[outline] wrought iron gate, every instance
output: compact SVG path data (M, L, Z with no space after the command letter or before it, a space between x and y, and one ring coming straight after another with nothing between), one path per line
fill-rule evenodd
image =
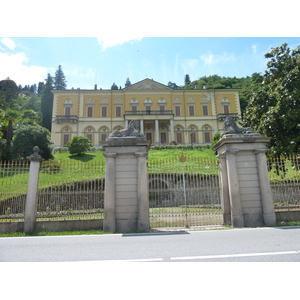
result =
M160 160L148 162L149 184L150 220L150 225L152 228L159 227L184 227L214 225L221 225L223 222L220 199L220 195L218 169L218 160L205 158L202 159L181 155L177 160Z

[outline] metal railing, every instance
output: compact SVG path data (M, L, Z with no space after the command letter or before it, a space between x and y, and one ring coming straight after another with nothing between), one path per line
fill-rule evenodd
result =
M217 225L222 223L222 216L219 189L219 183L217 159L198 159L187 156L183 162L178 158L171 160L165 159L148 161L149 187L150 215L151 227L190 226ZM42 218L53 219L103 218L103 213L105 173L105 162L82 162L71 159L69 162L57 161L42 162L39 177L38 204L38 220ZM19 162L14 161L0 164L0 221L24 220L24 213L29 173L29 162L25 161ZM296 156L271 158L267 162L275 211L290 210L300 210L300 157Z
M41 165L39 176L38 203L37 212L37 220L41 218L54 219L78 219L95 218L99 219L103 218L104 189L105 175L105 163L101 162L86 162L84 163L76 161L65 162L55 161L45 161ZM28 162L19 164L13 163L9 163L1 167L1 188L0 197L0 221L24 219L24 214L29 172Z
M171 160L160 160L148 162L149 182L150 220L150 227L184 227L210 225L221 225L223 222L220 199L219 188L219 181L217 159L200 159L187 156L182 158L181 162L179 159Z
M125 115L174 115L173 111L171 110L151 110L147 111L143 110L144 111L125 111Z
M268 158L267 163L271 188L272 192L275 211L286 210L291 210L300 209L300 156L292 156L278 157Z
M221 113L223 114L219 114L217 115L218 121L225 121L223 120L227 117L231 117L235 120L238 120L239 117L238 114L234 113Z
M78 120L78 116L76 115L57 115L55 119L55 122L60 123L65 121L73 123L76 123Z

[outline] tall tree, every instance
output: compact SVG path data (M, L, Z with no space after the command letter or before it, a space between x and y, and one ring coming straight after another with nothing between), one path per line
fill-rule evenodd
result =
M53 111L53 95L51 91L53 90L53 79L52 77L49 73L47 78L45 86L42 92L41 106L42 120L42 126L46 128L51 132L52 109Z
M271 138L271 140L268 146L271 148L271 154L282 155L280 154L300 153L300 60L300 45L295 49L291 51L286 43L279 47L271 48L271 51L264 56L270 59L267 63L267 69L264 74L262 83L260 88L258 88L247 107L243 125L252 127L255 130Z
M43 89L45 85L44 82L39 82L38 84L38 88L37 93L40 94L41 94Z
M65 90L67 85L67 82L64 74L62 70L61 65L59 65L58 69L55 73L54 82L54 89L57 90Z

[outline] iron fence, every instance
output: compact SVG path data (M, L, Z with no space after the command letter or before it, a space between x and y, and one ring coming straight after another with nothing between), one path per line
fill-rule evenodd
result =
M29 162L25 161L13 161L9 162L4 162L0 163L0 220L24 218L24 215L26 196L28 186L29 172Z
M219 188L218 159L196 158L188 156L174 159L148 160L149 188L150 218L151 227L181 227L215 225L219 225L223 223ZM38 203L37 218L57 219L103 218L105 163L91 161L83 162L72 159L68 162L60 161L42 162L39 177ZM24 216L25 205L29 174L29 162L25 161L0 163L0 221L23 220ZM300 209L300 156L295 156L268 159L267 163L275 211Z
M101 162L86 162L72 161L68 162L62 161L46 161L41 164L39 176L37 219L60 219L103 218L104 189L105 163ZM0 220L24 219L24 214L29 172L29 164L24 162L17 164L13 162L2 166L1 171L2 176L1 181L2 188L0 194Z
M213 225L221 225L223 221L220 201L219 186L218 167L216 159L203 159L181 156L180 159L152 161L148 163L149 183L150 224L151 227L183 227Z
M295 155L294 156L276 157L268 158L267 163L271 188L272 192L275 211L290 210L300 209L300 157Z

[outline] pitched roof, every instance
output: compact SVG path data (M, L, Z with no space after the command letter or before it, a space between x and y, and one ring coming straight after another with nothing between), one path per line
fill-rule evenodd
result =
M171 88L165 85L148 78L133 84L128 87L124 88L124 90L143 90L147 89L154 90L162 89L164 90L169 89L167 90L172 90Z

